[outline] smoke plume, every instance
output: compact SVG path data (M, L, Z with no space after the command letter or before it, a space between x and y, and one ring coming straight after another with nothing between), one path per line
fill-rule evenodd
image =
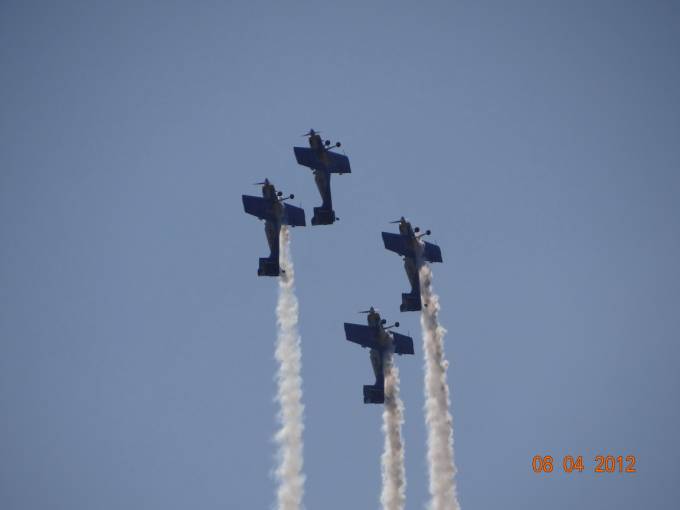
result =
M448 364L445 358L444 345L444 337L446 330L439 324L438 315L440 308L437 295L432 290L432 272L427 264L421 263L419 272L422 300L424 305L421 315L421 325L423 332L425 363L425 406L427 433L427 457L429 469L430 510L459 510L455 481L456 468L454 463L453 442L453 423L449 409L450 403L446 375Z
M399 372L393 361L393 352L384 352L383 360L385 391L385 400L383 413L384 451L382 455L382 491L380 500L384 510L403 510L405 501L405 488L404 447L401 432L401 428L404 421L404 407L399 394Z
M280 264L283 271L279 279L279 293L276 311L278 331L276 346L275 357L279 364L277 379L278 386L277 401L280 406L279 417L280 427L275 436L278 447L278 465L276 469L276 476L278 481L277 498L277 509L282 510L299 510L302 506L305 477L303 473L303 443L302 439L304 407L302 403L301 354L300 337L298 331L298 304L294 287L294 272L290 250L290 239L288 227L282 226L280 236Z

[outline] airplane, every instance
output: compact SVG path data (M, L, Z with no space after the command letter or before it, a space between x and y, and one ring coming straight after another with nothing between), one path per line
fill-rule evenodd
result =
M388 331L389 329L399 326L399 321L390 326L385 326L386 320L382 319L372 305L370 309L358 313L367 313L367 326L357 324L343 323L347 340L358 344L365 348L370 348L370 358L375 375L376 381L374 385L363 385L364 403L371 403L380 404L385 402L383 356L388 351L398 354L414 354L413 341L411 337Z
M400 307L400 312L422 310L422 304L420 292L420 284L418 270L422 261L433 262L442 262L442 257L440 247L431 243L420 241L421 236L432 234L430 230L420 234L420 228L412 228L411 224L403 216L398 220L389 223L399 223L399 234L381 232L385 248L404 257L404 267L411 286L411 293L402 293L402 303Z
M332 173L352 173L348 157L331 151L331 142L328 140L322 141L321 135L312 128L310 131L302 136L308 136L309 148L303 147L294 147L294 152L298 164L308 167L313 171L316 184L322 199L322 206L314 208L314 214L311 221L312 225L332 225L337 218L332 206L330 182ZM338 142L332 147L340 147L342 143Z
M265 231L270 250L270 256L259 260L258 276L279 276L281 271L279 263L279 238L281 226L286 225L294 226L306 226L304 209L283 203L286 199L294 199L293 193L287 197L282 197L283 193L276 190L267 178L263 182L255 183L255 185L262 185L262 197L242 195L242 199L245 212L265 221Z

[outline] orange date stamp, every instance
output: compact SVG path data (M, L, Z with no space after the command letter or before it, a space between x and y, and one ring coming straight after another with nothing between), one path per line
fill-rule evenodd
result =
M560 466L564 473L571 473L575 472L580 473L587 469L584 463L582 454L575 457L571 455L566 455L562 458L561 467L551 455L535 455L532 459L531 466L534 473L551 473L558 470ZM616 456L612 455L596 455L593 461L592 467L592 471L596 473L637 473L636 465L637 460L634 455L620 455Z

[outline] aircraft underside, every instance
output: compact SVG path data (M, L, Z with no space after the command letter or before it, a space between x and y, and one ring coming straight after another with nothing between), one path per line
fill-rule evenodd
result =
M376 380L374 385L363 385L364 403L371 403L380 404L384 403L384 376L382 354L381 352L375 349L371 349L370 354L370 358Z
M270 251L270 256L265 258L259 258L258 276L277 276L280 274L279 255L279 246L280 224L267 220L265 223L265 232Z
M314 173L316 184L322 199L322 206L314 208L314 214L312 220L312 225L326 225L334 223L336 219L335 213L332 208L332 202L330 184L330 173L324 172L319 170L315 170Z
M408 257L404 257L404 266L411 288L410 293L402 293L402 303L400 306L400 311L416 311L421 310L422 306L420 294L420 285L418 272L414 258Z

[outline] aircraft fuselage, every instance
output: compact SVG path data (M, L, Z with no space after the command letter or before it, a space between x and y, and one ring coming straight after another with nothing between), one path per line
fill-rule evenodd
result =
M328 163L327 149L325 147L322 139L318 132L310 135L308 140L310 148L314 151L319 159L323 164L323 168L315 168L313 171L315 182L322 199L322 203L321 208L328 210L332 210L332 202L330 186L331 174L326 170Z
M372 308L367 317L367 323L369 327L377 328L377 341L380 346L380 350L376 349L370 349L370 358L376 379L375 386L382 386L384 380L383 359L384 354L391 346L391 338L388 331L385 330L382 321L380 314Z
M278 197L275 187L267 180L262 188L262 195L269 203L275 220L265 220L265 232L270 250L270 259L274 260L278 260L279 252L279 238L283 215L283 207Z

